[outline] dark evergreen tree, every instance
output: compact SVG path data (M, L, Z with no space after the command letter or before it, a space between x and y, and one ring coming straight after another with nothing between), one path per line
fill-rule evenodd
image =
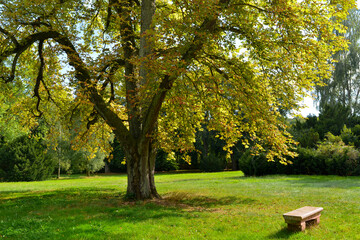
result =
M209 131L206 125L203 125L202 131L198 131L197 133L195 146L196 150L200 153L199 159L199 169L205 171L210 172L217 171L221 171L225 169L227 161L226 158L227 153L222 149L225 145L225 141L221 140L218 136L218 133L215 131Z
M344 125L348 125L351 121L352 116L350 107L348 106L344 106L339 103L337 103L333 105L325 105L320 111L320 112L316 129L319 134L321 139L323 139L326 133L330 132L335 135L340 135L342 129L343 129Z
M49 178L54 171L55 165L56 167L56 162L52 156L46 152L46 147L42 140L36 137L30 137L26 135L17 138L11 142L4 145L2 147L0 150L0 178L6 181L31 181L44 180Z

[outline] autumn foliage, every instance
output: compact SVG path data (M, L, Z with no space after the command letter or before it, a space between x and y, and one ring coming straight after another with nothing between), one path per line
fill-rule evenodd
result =
M330 55L347 46L344 38L334 33L346 31L341 23L354 3L347 0L328 1L316 0L265 1L213 0L172 1L160 0L92 0L87 2L64 0L11 0L0 2L0 71L3 85L12 86L18 84L26 86L27 98L23 99L20 109L28 119L32 116L41 116L49 120L61 115L64 122L71 120L75 112L83 124L79 128L83 134L88 127L91 135L80 135L79 141L88 140L93 136L97 139L106 139L110 132L114 133L125 150L128 169L128 194L137 198L158 197L153 177L156 148L187 150L192 148L196 130L200 128L203 121L208 121L209 130L218 130L220 138L227 142L225 149L229 150L239 138L247 148L252 143L254 152L266 152L268 159L286 162L285 155L294 156L291 147L294 143L287 131L279 110L297 108L303 94L316 83L329 76L332 65Z

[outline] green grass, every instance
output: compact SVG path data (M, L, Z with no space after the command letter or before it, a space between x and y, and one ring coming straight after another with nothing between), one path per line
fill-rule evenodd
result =
M224 172L216 173L160 174L156 176L157 189L164 199L144 202L128 202L123 199L126 188L126 175L110 175L87 178L79 176L60 180L52 180L40 182L0 183L0 239L151 239L322 239L360 239L360 177L315 176L289 176L243 177L242 172ZM281 214L303 206L319 206L324 208L320 225L299 233L288 232Z

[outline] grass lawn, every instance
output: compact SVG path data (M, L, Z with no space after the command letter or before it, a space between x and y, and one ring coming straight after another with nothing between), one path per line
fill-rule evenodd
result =
M89 178L77 177L39 182L0 183L0 239L123 239L290 239L360 239L360 177L312 176L287 176L243 177L242 172L158 174L156 180L158 190L164 199L144 202L127 202L123 200L126 189L126 175L97 176ZM324 208L319 226L308 229L304 232L296 233L288 232L281 214L303 206L318 206Z

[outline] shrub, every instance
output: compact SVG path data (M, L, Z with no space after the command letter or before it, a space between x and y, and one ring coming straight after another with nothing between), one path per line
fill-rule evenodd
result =
M226 158L220 155L221 156L219 156L214 153L211 153L206 156L204 156L200 159L200 163L199 166L200 170L207 172L211 172L222 171L225 169L226 165Z
M308 129L306 129L301 132L299 137L297 139L302 147L307 147L311 148L315 147L318 142L320 138L319 137L319 133L317 132L312 128Z
M31 181L44 180L49 178L53 172L56 165L54 158L50 154L46 153L46 147L44 143L40 140L34 137L30 138L27 136L22 136L17 138L11 142L4 145L2 147L0 150L0 177L5 181Z
M239 164L238 162L239 170L240 170L247 176L260 176L277 173L277 172L276 168L278 163L272 162L267 161L267 160L264 154L258 155L252 155L250 150L246 150L241 156L239 159Z
M347 145L354 145L357 141L357 136L355 136L352 132L352 130L346 127L346 125L345 124L341 132L340 136L343 142Z
M359 136L360 136L360 125L358 124L356 125L351 129L354 135Z
M110 155L110 158L105 160L106 161L108 161L108 165L110 170L110 172L114 172L119 173L119 172L123 173L127 171L125 155L125 153L122 148L120 144L117 140L116 138L115 138L112 144L113 150Z
M317 151L319 156L325 159L325 164L326 174L332 174L345 176L348 175L353 175L358 174L359 164L359 155L360 155L359 151L352 146L345 145L340 136L335 136L327 132L325 141L319 144Z
M317 150L312 148L303 148L299 147L296 151L299 155L292 160L293 164L289 165L286 166L287 170L285 173L292 174L301 174L314 175L314 174L318 175L322 175L326 174L326 168L325 161L324 157L320 154L318 154Z
M239 169L243 171L245 175L258 176L272 174L296 174L319 175L338 175L343 176L356 175L360 175L360 161L359 157L360 155L359 151L352 146L345 145L340 136L335 136L328 132L324 141L318 144L317 149L311 148L304 148L300 147L296 149L298 156L292 159L291 158L292 164L284 165L278 162L267 162L265 156L262 155L258 156L252 156L249 151L243 153L239 160Z
M156 157L155 170L158 171L166 171L177 170L179 167L175 157L175 153L168 153L160 149L161 150L158 150Z

